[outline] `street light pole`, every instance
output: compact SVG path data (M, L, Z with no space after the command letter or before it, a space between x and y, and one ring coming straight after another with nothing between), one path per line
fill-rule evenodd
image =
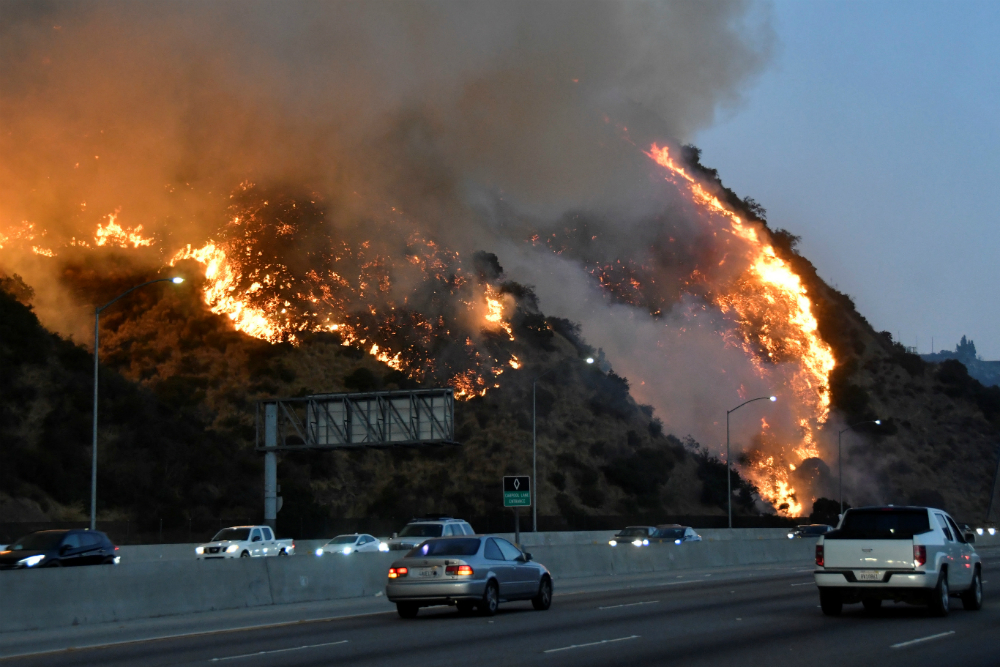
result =
M99 341L99 317L101 312L136 289L158 282L171 282L177 285L185 281L180 277L164 278L152 280L132 287L102 306L95 308L94 351L94 378L93 401L92 436L91 503L90 508L90 530L96 530L97 464L98 404Z
M532 434L533 438L532 453L532 476L531 480L532 510L532 532L537 532L537 506L538 492L537 469L537 432L536 387L538 380L551 373L557 369L553 368L535 377L532 383L532 408L533 412L532 423ZM592 364L595 360L589 356L586 360L586 364Z
M842 466L842 434L847 431L861 425L872 423L877 425L881 425L881 419L875 420L868 420L856 423L838 432L838 474L840 514L844 513Z
M731 480L730 455L730 422L729 418L731 413L752 402L762 400L769 400L774 403L777 399L777 396L766 396L748 400L732 409L727 411L727 443L726 456L727 478L728 525L729 529L733 529L732 522L732 503Z

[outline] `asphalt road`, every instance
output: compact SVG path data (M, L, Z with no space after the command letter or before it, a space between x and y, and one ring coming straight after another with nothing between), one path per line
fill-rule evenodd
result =
M810 571L780 570L749 576L688 578L612 591L557 594L550 610L538 613L527 603L508 603L494 618L464 617L449 608L423 609L416 620L401 620L394 611L330 620L138 642L0 661L0 665L229 665L236 667L361 664L368 665L554 665L663 664L727 666L834 665L899 666L931 665L1000 666L1000 560L1000 555L984 557L985 601L981 612L966 612L955 598L948 618L929 618L924 608L889 604L876 614L866 614L859 605L847 606L839 619L822 616Z

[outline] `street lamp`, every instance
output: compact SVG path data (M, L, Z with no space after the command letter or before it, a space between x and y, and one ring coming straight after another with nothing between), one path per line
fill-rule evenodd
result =
M728 527L732 530L732 504L731 481L730 456L730 422L729 417L731 413L752 402L762 400L770 400L772 403L777 401L777 396L765 396L748 400L732 409L727 411L727 446L726 455L727 477L728 519Z
M869 420L859 422L839 431L838 436L838 467L840 514L843 514L844 510L842 476L842 464L841 441L841 437L844 432L851 430L858 426L871 423L878 425L881 425L881 419Z
M557 369L553 368L535 377L532 384L533 420L532 419L533 441L532 464L532 532L537 532L537 504L538 493L537 470L537 437L536 422L537 418L536 403L536 387L538 380ZM593 364L594 360L591 356L585 359L587 364Z
M184 277L172 277L152 280L132 287L102 306L95 308L94 351L94 376L93 409L92 454L91 489L91 511L90 530L96 530L96 499L97 477L97 444L98 422L98 365L99 343L99 317L101 312L128 294L137 289L158 282L170 282L174 284L184 283Z

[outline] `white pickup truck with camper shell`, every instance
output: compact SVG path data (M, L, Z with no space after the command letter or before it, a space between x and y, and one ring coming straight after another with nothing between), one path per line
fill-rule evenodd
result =
M850 509L843 516L837 529L819 538L816 547L816 567L814 574L823 613L832 616L840 615L843 604L862 603L866 611L877 610L884 600L929 606L933 615L947 615L951 597L960 597L966 610L979 610L982 604L982 569L980 557L972 546L976 536L971 531L964 533L946 512L935 508L886 506Z
M295 545L292 539L276 539L270 527L266 526L235 526L220 530L209 542L199 545L195 549L196 559L211 559L286 556L294 554Z

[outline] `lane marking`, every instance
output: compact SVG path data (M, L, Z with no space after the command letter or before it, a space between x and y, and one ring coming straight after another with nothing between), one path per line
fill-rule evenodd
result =
M653 601L645 601L633 603L628 603L615 605L605 606L599 606L598 609L601 610L614 609L619 608L636 606L652 604L659 603L658 599Z
M814 585L816 583L812 581L809 582L800 583L796 583L790 584L792 586Z
M583 644L545 650L543 653L552 653L575 649L602 645L606 644L620 642L640 638L637 634L631 636L605 640Z
M258 652L233 656L229 656L220 658L212 658L211 661L216 662L228 660L239 659L286 652L337 645L346 644L350 640L342 640L340 641L295 647Z
M890 648L896 649L942 638L955 634L954 630L912 640L891 645Z

